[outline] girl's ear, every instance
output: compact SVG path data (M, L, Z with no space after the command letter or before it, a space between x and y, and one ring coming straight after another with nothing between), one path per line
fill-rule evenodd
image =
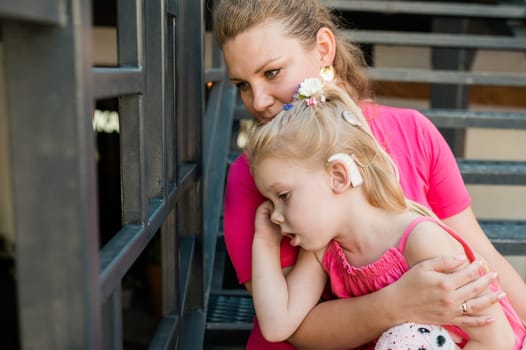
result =
M321 66L328 66L332 65L335 57L336 49L336 40L334 34L330 29L326 27L321 27L318 31L316 39L317 39L317 49L320 56Z
M350 188L352 188L350 173L347 164L343 160L339 159L335 159L328 162L328 170L331 188L334 193L340 193L344 192Z
M352 156L345 153L337 153L328 158L328 168L332 189L338 193L343 191L351 187L358 187L363 183L363 179L357 164Z

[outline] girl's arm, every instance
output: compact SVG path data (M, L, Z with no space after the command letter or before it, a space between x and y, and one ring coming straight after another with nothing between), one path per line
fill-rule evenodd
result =
M439 254L465 254L463 246L452 236L442 228L433 222L422 222L415 227L408 239L406 248L404 254L410 266L423 260L435 257ZM470 339L464 348L465 350L513 349L515 341L515 337L511 327L500 304L496 304L484 310L484 314L495 319L495 322L479 327L462 327L469 334Z
M383 331L398 324L411 320L420 323L429 323L444 324L453 320L453 324L480 326L492 321L491 317L483 316L462 315L459 305L468 299L470 310L476 313L497 302L498 293L492 293L479 296L494 278L490 273L479 277L480 264L473 263L461 269L457 269L466 263L465 258L454 256L443 256L421 262L413 267L396 282L376 292L355 298L333 300L320 303L309 313L298 330L289 340L299 349L347 349L359 346L379 337Z
M280 241L282 237L278 226L269 221L273 205L269 202L264 202L257 210L255 222L256 230L253 243L252 266L252 289L254 305L256 313L262 333L266 340L273 342L283 341L290 337L298 327L310 309L316 305L321 295L327 279L326 275L321 265L313 253L300 250L295 266L285 277L280 267Z
M522 323L526 325L526 298L523 297L526 295L526 284L510 263L498 252L482 230L475 217L470 207L456 215L442 221L457 232L471 245L473 249L479 253L498 274L501 286L519 316L521 317Z

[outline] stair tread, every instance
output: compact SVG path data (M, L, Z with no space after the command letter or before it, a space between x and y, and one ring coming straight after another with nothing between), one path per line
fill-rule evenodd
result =
M526 161L504 161L482 160L472 160L458 159L457 162L465 182L468 184L483 184L506 185L526 185Z
M496 4L476 4L464 2L455 3L447 2L413 1L385 1L355 0L351 1L339 0L324 0L323 2L328 8L348 11L367 12L377 12L387 14L394 14L399 13L421 15L434 15L464 17L516 19L524 19L526 16L526 8L524 5Z
M437 127L456 128L466 128L471 127L505 129L526 129L526 112L485 111L472 111L449 109L424 109L419 110L434 123Z
M522 36L483 35L469 34L448 34L432 32L407 32L376 30L345 30L344 35L349 41L362 43L391 45L437 47L452 47L478 49L507 50L522 50L526 49L526 37Z
M372 80L379 81L418 82L441 84L472 85L491 86L503 86L526 87L526 74L515 72L507 72L503 73L495 72L446 70L409 68L381 68L371 67L366 70L368 75Z

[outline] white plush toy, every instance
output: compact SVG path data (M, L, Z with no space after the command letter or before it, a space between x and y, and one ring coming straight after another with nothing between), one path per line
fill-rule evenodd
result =
M454 350L459 349L445 328L435 325L425 325L408 322L393 327L384 332L379 339L374 350Z

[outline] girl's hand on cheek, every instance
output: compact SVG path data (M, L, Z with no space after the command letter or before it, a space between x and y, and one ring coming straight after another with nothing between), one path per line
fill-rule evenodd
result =
M403 301L404 317L415 322L439 324L454 324L460 326L481 326L493 322L493 318L484 315L484 310L498 301L503 294L499 292L488 292L488 286L497 276L490 272L480 277L479 273L481 266L479 262L468 264L460 258L443 256L427 260L414 265L399 281L399 300ZM468 313L463 315L461 305L465 301L468 307Z
M271 201L264 201L258 208L256 212L255 221L255 238L261 239L270 242L279 244L282 238L281 231L279 225L272 223L271 219L271 215L273 210L273 206Z

